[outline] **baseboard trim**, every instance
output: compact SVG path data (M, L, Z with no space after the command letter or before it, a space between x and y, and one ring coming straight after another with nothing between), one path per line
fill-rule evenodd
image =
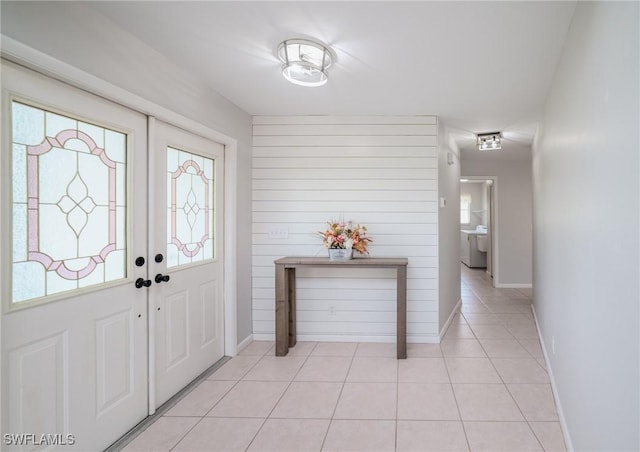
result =
M251 343L254 339L253 335L251 333L250 335L237 345L237 353L239 353Z
M532 284L511 283L499 283L494 286L497 288L516 288L514 289L522 288L532 289Z
M382 343L396 343L396 336L370 336L348 335L302 335L298 334L296 339L300 342L359 342ZM407 335L407 343L440 343L440 338L439 336ZM253 341L275 341L275 334L272 333L253 333Z
M461 299L459 299L459 300L454 308L450 314L449 318L447 320L441 329L439 335L439 342L441 342L447 330L456 314L459 312L461 305Z
M571 452L574 450L564 414L558 393L552 369L550 363L547 351L538 321L534 305L531 305L531 308L536 326L548 374L550 381L551 387L557 410L561 428L564 438L566 449Z

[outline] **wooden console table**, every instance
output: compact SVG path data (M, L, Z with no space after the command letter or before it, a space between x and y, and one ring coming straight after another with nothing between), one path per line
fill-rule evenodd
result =
M395 268L397 283L397 359L406 359L407 355L406 338L406 312L407 272L408 258L358 258L346 261L331 261L327 258L317 257L285 257L275 261L275 288L276 310L276 356L286 356L289 348L295 346L297 341L296 328L296 268L303 267L342 267L365 268Z

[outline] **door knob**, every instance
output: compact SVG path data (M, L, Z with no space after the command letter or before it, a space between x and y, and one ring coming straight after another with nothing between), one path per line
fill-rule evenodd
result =
M170 280L170 276L168 275L163 275L159 273L155 276L155 281L156 283L167 282Z
M143 287L149 287L152 283L152 281L150 280L146 280L142 278L138 278L135 282L135 287L139 289Z

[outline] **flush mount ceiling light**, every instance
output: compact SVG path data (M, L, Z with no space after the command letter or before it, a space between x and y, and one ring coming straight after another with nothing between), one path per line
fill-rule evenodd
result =
M477 143L479 151L484 151L501 150L501 141L502 137L501 132L493 132L491 133L477 134Z
M280 44L277 51L279 59L283 62L282 71L283 76L289 81L298 85L310 87L315 87L324 85L328 79L328 69L332 65L334 58L330 49L322 44L306 39L289 39Z

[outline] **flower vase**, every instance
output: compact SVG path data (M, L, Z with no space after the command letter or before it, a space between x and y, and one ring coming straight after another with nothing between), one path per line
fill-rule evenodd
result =
M344 261L351 260L353 256L353 248L346 249L334 248L328 248L329 255L330 261Z

